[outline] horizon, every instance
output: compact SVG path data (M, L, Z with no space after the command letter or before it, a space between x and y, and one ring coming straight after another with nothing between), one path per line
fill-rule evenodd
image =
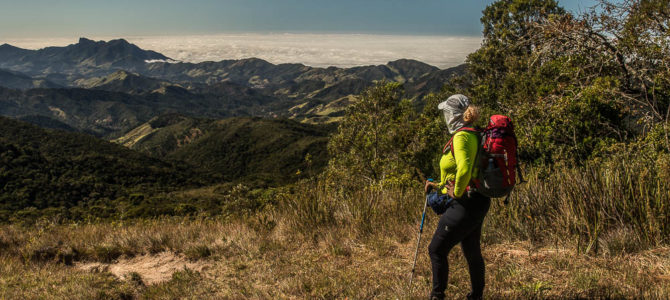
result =
M269 2L261 0L227 0L223 1L197 0L187 4L176 1L159 1L155 0L108 2L97 0L83 2L66 0L54 5L45 0L36 0L29 3L1 0L4 9L0 13L0 42L27 49L39 49L51 46L65 46L76 43L81 36L98 41L122 38L146 50L153 50L178 61L190 62L215 61L256 57L275 64L298 63L314 67L348 67L385 64L398 59L413 59L444 69L464 63L468 54L479 48L482 38L481 12L494 0L459 1L427 0L418 5L414 2L401 0L372 0L363 2L348 0L332 3L321 0L286 0ZM595 4L597 0L560 0L559 5L576 14Z
M85 38L97 41L104 40L123 39L145 50L150 50L158 52L177 61L196 63L206 61L217 61L231 59L260 58L274 64L291 63L298 63L313 67L328 67L332 66L341 68L371 65L381 65L400 59L413 59L443 69L463 64L467 55L479 47L482 39L478 37L456 36L412 35L366 34L276 33L269 34L257 33L237 33L233 34L155 36L107 36L67 38L61 37L45 39L41 38L28 38L8 40L0 40L0 44L5 43L21 48L34 50L54 46L60 47L78 43L79 38Z

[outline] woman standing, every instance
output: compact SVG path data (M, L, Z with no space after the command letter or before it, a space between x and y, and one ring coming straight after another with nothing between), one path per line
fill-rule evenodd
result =
M444 299L447 285L449 268L448 263L448 254L453 247L460 243L469 268L469 272L471 280L471 292L467 295L468 299L482 299L485 282L485 266L480 247L480 239L483 221L490 207L490 199L474 191L467 191L470 181L473 176L473 169L479 145L479 135L465 128L472 125L480 115L477 108L471 105L469 100L466 96L458 94L450 97L445 101L439 104L438 108L443 112L449 131L453 136L451 144L452 149L444 151L440 161L441 183L426 182L426 189L434 188L453 199L441 217L429 247L432 269L432 280L433 288L431 294L431 299Z

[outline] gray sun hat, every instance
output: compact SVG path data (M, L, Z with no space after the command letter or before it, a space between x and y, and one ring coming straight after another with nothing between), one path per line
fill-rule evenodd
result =
M450 134L452 134L458 130L466 125L466 123L463 118L464 113L470 104L469 98L461 94L456 94L451 96L442 102L438 105L438 109L442 111Z

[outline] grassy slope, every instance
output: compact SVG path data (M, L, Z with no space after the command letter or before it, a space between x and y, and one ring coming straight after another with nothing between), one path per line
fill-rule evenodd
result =
M407 285L416 238L416 228L413 223L395 227L381 234L360 236L347 228L324 228L301 235L286 219L269 217L276 225L271 227L260 217L231 222L192 220L145 221L137 224L117 225L106 224L77 226L75 231L71 226L47 226L37 230L6 226L0 227L0 242L4 242L7 250L0 258L0 298L38 298L45 297L85 299L92 298L178 298L182 297L250 299L303 298L381 298L425 298L430 288L430 270L427 246L436 218L430 217L422 245L412 292ZM570 244L539 248L527 242L511 243L492 243L486 239L492 229L489 225L485 233L483 251L487 265L487 296L491 299L546 298L633 298L642 297L663 299L669 296L670 247L623 255L578 255ZM81 261L110 261L110 257L165 251L174 252L206 267L201 272L185 269L176 272L165 282L153 285L137 284L143 274L129 274L116 278L103 268L98 271L85 271L76 266L57 262L58 254L53 258L38 257L49 247L77 249ZM450 254L451 274L448 292L454 298L460 298L468 292L469 282L465 260L458 248Z
M126 221L112 223L59 225L46 221L29 228L17 224L0 226L0 298L76 297L81 298L177 298L181 297L249 299L270 298L381 298L424 298L430 287L430 270L427 247L438 218L429 213L419 257L415 283L411 292L407 286L423 199L419 187L359 190L348 196L333 195L316 182L303 182L290 189L276 189L269 194L275 199L254 209L238 209L249 200L239 197L229 211L212 218L201 217ZM518 188L509 206L495 200L485 222L482 240L487 270L487 297L491 299L578 299L589 298L628 299L632 298L667 299L670 295L670 250L667 246L667 225L662 222L667 215L668 185L647 175L636 178L638 167L622 164L608 167L608 178L596 168L581 170L555 170L554 174L544 178L531 170L528 183ZM198 268L177 271L165 282L153 285L140 284L143 272L113 277L109 270L130 257L147 255L159 257L167 252L191 260ZM450 254L449 295L459 299L468 292L469 282L465 260L458 248ZM211 196L216 190L196 189L180 196L198 198ZM78 265L98 261L103 267L84 272ZM610 216L598 224L589 219L592 214ZM642 217L645 221L636 226L625 218ZM625 203L629 216L624 216L615 203ZM646 232L650 240L645 240L637 231Z
M120 70L104 77L95 77L82 79L75 81L75 86L90 89L96 89L134 94L139 94L149 92L168 86L174 85L172 83L142 76L126 71Z

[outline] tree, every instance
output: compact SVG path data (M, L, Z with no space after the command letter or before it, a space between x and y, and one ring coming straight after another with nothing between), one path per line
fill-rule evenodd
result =
M584 15L576 17L566 12L551 0L500 0L487 7L481 20L484 26L484 41L481 48L469 56L467 61L471 85L466 92L497 112L510 115L516 122L522 158L549 163L560 161L578 165L592 157L605 156L617 150L622 144L643 139L649 134L661 137L652 144L664 143L666 150L670 149L668 134L670 59L670 38L667 31L670 8L667 0L644 0L616 2L603 1Z
M426 142L425 135L421 134L421 128L425 128L425 123L428 119L420 117L409 100L401 100L403 89L402 85L398 83L388 83L382 82L364 91L354 104L349 107L344 118L338 128L337 132L330 140L328 146L331 157L326 174L328 181L340 187L367 186L378 183L385 184L404 184L410 182L417 171L417 165L427 165L419 161L426 152Z
M600 109L595 113L606 112L600 115L584 115L590 120L598 120L597 126L606 130L589 130L589 136L595 140L609 137L619 142L627 142L644 139L644 144L649 144L649 133L658 137L652 144L664 144L665 152L670 151L670 142L668 136L668 118L670 114L670 38L668 31L670 12L670 2L665 0L637 0L617 2L601 1L599 5L586 14L577 18L566 16L535 24L535 39L540 46L532 53L533 61L544 62L550 61L561 62L559 72L564 75L560 82L563 91L569 91L569 95L561 97L578 103L585 94L598 103L605 104L610 109ZM593 95L594 88L600 90L599 95Z
M484 40L481 47L467 57L468 69L472 85L469 93L474 97L480 99L490 107L494 109L510 109L508 100L517 94L522 94L526 97L533 93L531 87L523 83L532 83L525 75L528 69L528 60L532 52L537 47L532 42L533 23L541 22L553 16L566 14L565 10L558 6L555 0L502 0L493 3L484 9L481 21L484 28L483 32Z

